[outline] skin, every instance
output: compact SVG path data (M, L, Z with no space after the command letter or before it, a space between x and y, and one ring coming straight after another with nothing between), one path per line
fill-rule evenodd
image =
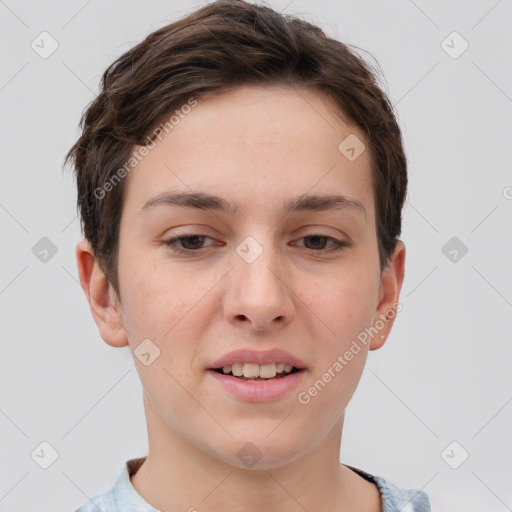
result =
M350 162L337 147L351 133L369 145L363 134L338 116L328 98L316 91L279 87L244 86L200 102L129 174L120 228L119 265L120 298L116 294L102 272L88 241L78 243L76 253L80 280L102 337L110 346L135 348L147 337L160 349L160 355L149 367L134 359L143 387L150 450L146 461L130 481L146 501L160 510L239 511L381 511L378 488L338 462L345 409L361 378L368 351L382 347L395 320L391 318L380 332L306 406L297 401L297 392L307 390L350 346L357 336L397 304L404 275L405 247L400 241L385 270L380 273L369 150ZM279 347L303 359L308 368L299 388L279 399L264 403L249 403L228 394L204 371L219 356L242 346L262 350ZM143 204L163 191L209 192L237 202L242 210L236 218L224 213L159 205L140 214ZM280 214L283 201L305 193L346 195L363 203L367 218L355 209ZM207 236L202 243L190 238L175 245L200 252L189 256L175 254L161 242L184 232ZM250 235L264 250L250 265L237 254L236 247ZM263 455L254 467L246 468L236 454L248 441L253 443ZM352 244L336 252L331 242L306 238L316 235L328 236Z

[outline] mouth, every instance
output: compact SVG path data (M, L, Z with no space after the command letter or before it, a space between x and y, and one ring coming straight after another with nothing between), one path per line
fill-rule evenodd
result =
M231 365L227 365L217 368L208 369L222 375L235 378L239 380L250 381L267 381L283 379L290 375L304 371L305 369L282 363L274 363L262 365L246 363L236 363Z
M287 363L282 362L261 364L251 363L239 363L225 364L221 367L215 366L206 370L211 377L213 386L220 386L222 390L239 400L251 403L267 403L283 399L290 399L292 391L297 388L306 377L307 369L303 367L293 366L289 358Z
M309 371L304 362L297 356L285 350L278 348L262 351L247 347L235 350L223 355L210 363L206 369L212 380L212 386L218 386L238 401L254 403L260 403L291 399L291 393L306 379L306 375Z

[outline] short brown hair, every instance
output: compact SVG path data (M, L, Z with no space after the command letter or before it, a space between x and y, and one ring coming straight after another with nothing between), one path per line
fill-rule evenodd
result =
M252 4L241 0L217 0L177 21L153 32L140 43L122 55L105 70L101 82L101 91L84 112L80 124L82 134L67 154L64 163L72 161L77 179L78 205L84 236L91 244L102 269L119 296L117 268L120 220L122 211L125 179L108 188L109 193L98 197L98 190L105 191L108 183L130 158L133 147L146 144L153 127L192 97L198 99L220 94L240 85L252 84L306 87L326 94L334 103L343 118L361 129L367 135L372 165L372 175L381 273L392 254L401 231L401 213L407 189L407 164L403 149L401 133L388 98L378 85L376 71L345 44L329 37L318 27L291 15L283 15L266 6Z

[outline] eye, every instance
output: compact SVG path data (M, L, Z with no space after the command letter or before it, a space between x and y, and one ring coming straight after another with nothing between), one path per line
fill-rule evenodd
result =
M340 250L350 245L346 242L344 242L328 236L319 234L304 236L301 240L310 240L309 244L313 248L305 247L315 252L330 252ZM330 241L333 246L331 250L325 250L325 245Z
M204 241L205 238L210 238L205 235L195 234L186 234L166 240L165 239L162 243L173 251L182 253L193 252L199 252L198 250ZM180 242L184 248L180 248L176 243ZM181 241L185 241L184 243Z
M176 253L182 253L187 254L201 252L205 239L213 240L205 235L191 233L165 240L161 243ZM350 245L348 242L341 241L326 235L314 234L303 237L298 240L310 240L304 247L313 252L330 252L339 251ZM324 248L330 241L331 249Z

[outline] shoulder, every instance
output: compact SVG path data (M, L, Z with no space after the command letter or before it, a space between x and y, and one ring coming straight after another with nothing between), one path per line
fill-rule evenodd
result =
M130 476L136 472L137 468L141 465L144 458L130 459L123 464L112 487L95 495L84 503L73 512L160 512L145 501L137 492L133 487L130 480Z
M397 510L404 512L431 512L430 502L428 496L424 491L415 489L404 489L389 481L381 477L375 476L375 480L381 492L383 504L390 504L383 508L383 512L393 512Z
M390 481L378 476L372 475L355 467L345 465L366 479L376 484L379 489L381 496L382 512L394 512L398 511L405 512L431 512L430 502L428 496L424 491L415 489L405 489L397 485Z
M76 512L98 512L99 509L103 512L116 512L120 509L118 509L112 489L101 492L89 499L78 508L73 511Z

